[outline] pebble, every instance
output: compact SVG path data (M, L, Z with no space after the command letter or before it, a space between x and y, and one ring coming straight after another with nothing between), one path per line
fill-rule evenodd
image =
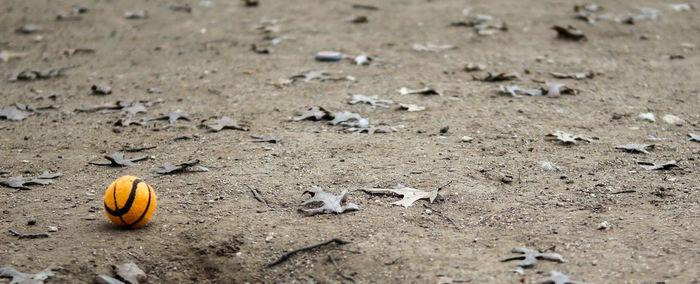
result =
M33 226L31 225L36 225L37 221L33 219L29 219L31 220L28 220L27 225Z
M472 137L468 136L462 136L461 139L462 142L470 142L474 139Z
M333 62L342 60L342 56L339 52L331 51L321 51L316 54L315 58L317 61L326 62Z
M49 226L48 228L48 232L57 232L58 230L58 228L54 226Z
M650 113L642 113L638 115L638 118L644 120L651 121L649 122L654 122L656 121L655 117L653 113L649 112Z
M663 115L662 119L665 123L673 125L681 125L685 122L679 117L674 115L668 114L664 116Z
M605 221L604 221L600 223L597 228L599 230L606 230L610 228L610 226L609 222Z

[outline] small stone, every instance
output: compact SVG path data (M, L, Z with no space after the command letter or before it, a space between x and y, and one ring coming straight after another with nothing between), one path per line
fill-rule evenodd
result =
M440 132L442 134L444 134L448 132L450 127L448 126L446 126L442 128L441 127Z
M565 174L561 174L559 178L563 180L563 179L567 179L569 177Z
M474 139L472 137L468 136L462 136L461 139L462 142L470 142Z
M642 113L638 115L638 118L644 120L646 120L652 122L656 122L655 117L653 113L649 112L650 113Z
M315 58L317 61L326 62L333 62L342 60L342 56L339 52L331 51L321 51L316 54Z
M662 119L665 123L673 125L681 125L685 122L679 117L674 115L668 114L664 116L663 115Z
M57 232L58 230L59 229L55 226L49 226L48 228L48 232Z
M604 221L600 223L597 228L599 230L607 230L611 227L610 226L609 222L605 221Z
M31 226L36 225L37 221L33 219L29 219L31 220L28 220L27 225Z

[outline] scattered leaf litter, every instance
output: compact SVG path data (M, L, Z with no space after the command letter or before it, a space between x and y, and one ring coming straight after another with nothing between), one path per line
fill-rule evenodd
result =
M0 270L0 278L11 278L10 284L39 284L43 283L47 279L54 276L54 274L51 269L48 268L40 272L35 274L23 273L18 271L11 267L2 267Z
M317 204L322 203L321 207L310 209L302 208L301 211L310 216L318 214L323 214L334 213L338 214L346 212L359 210L359 208L356 204L347 202L347 190L343 190L338 196L324 192L320 187L313 187L312 189L303 193L303 195L307 193L311 195L311 198L302 203L302 206Z
M550 72L551 75L556 78L561 79L570 79L581 80L594 78L595 74L593 71L583 71L585 72L575 73L568 73Z
M333 114L329 111L326 110L322 107L314 106L316 107L310 107L309 109L300 111L295 111L291 120L295 121L308 120L314 120L316 121L324 119L333 119Z
M517 98L522 97L522 94L532 96L542 96L545 92L541 89L528 89L522 88L516 85L504 86L502 85L498 87L501 94L508 94L512 96Z
M36 185L47 185L52 183L51 179L56 179L62 175L60 172L52 173L45 171L43 174L35 178L26 178L22 176L9 177L5 179L0 179L0 185L12 188L22 189L26 190L31 189L27 186Z

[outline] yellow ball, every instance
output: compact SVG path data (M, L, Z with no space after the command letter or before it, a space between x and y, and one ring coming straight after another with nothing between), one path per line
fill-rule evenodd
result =
M148 222L156 208L157 199L155 192L150 185L147 184L137 177L128 175L121 177L112 183L106 190L104 200L104 207L107 217L115 224L119 226L133 228L140 228Z

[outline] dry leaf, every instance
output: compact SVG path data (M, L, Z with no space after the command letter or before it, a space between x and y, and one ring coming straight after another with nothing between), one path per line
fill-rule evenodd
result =
M200 162L198 159L191 160L175 165L169 163L165 163L161 166L156 169L155 172L162 175L179 173L187 171L188 168L194 167L203 172L208 172L209 170L208 168L200 166L195 166Z
M481 78L476 78L478 77L473 76L473 79L486 82L492 82L507 81L512 80L519 79L519 75L516 73L502 73L488 72L486 76Z
M299 209L309 216L318 214L335 213L339 214L348 211L356 211L360 209L356 204L347 202L347 190L343 190L340 194L336 196L325 192L319 187L313 187L312 189L303 193L304 194L309 193L312 197L301 204L304 206L316 203L322 203L322 206L314 209Z
M581 31L570 25L566 27L558 26L556 25L551 28L556 31L559 38L568 40L579 41L586 40L586 38L585 34Z
M187 113L180 111L175 111L177 112L167 113L169 114L164 114L160 116L152 118L149 118L148 121L157 120L167 120L170 124L174 123L178 120L180 119L184 120L189 121L191 120Z
M259 45L257 45L254 43L252 44L251 45L251 49L254 53L261 54L268 54L272 53L271 49L270 49L267 47Z
M651 154L646 150L650 150L654 148L656 146L653 144L623 144L625 145L621 145L615 146L615 149L619 149L630 152L635 152L647 154Z
M323 70L319 71L309 71L294 75L290 77L291 83L295 82L300 79L303 79L304 82L309 82L312 80L317 79L323 81L329 80L334 81L339 81L344 80L353 81L357 80L352 76L331 76L332 74L331 72Z
M380 98L376 95L372 96L367 96L360 94L355 94L350 97L348 103L352 105L354 105L358 103L363 103L370 104L373 108L380 107L386 108L390 107L387 105L395 103L391 100L379 99Z
M542 253L537 250L532 250L527 248L521 247L511 249L511 253L517 253L523 255L508 258L500 261L505 262L515 260L522 260L517 265L521 267L530 267L536 264L538 259L548 260L562 263L565 262L563 258L560 254L554 253Z
M468 72L481 71L485 70L486 69L486 65L477 63L469 63L465 66L464 70Z
M389 126L386 125L382 126L373 127L357 128L348 128L348 132L363 133L373 134L376 133L386 133L397 132L396 128Z
M365 128L369 127L369 121L358 114L345 111L343 112L337 112L333 113L333 119L328 124L334 125L338 125L338 124L350 127L357 128Z
M433 95L437 95L442 96L441 92L433 88L427 86L421 89L409 89L405 87L403 87L396 91L403 95L412 94Z
M390 193L402 196L404 197L400 200L390 204L397 205L407 207L411 206L415 201L422 199L429 199L430 203L431 203L436 199L438 194L438 190L428 192L408 187L401 185L396 185L398 186L392 189L374 188L367 188L359 189L365 192L372 194L390 194Z
M0 270L0 278L12 278L9 284L40 284L45 282L43 281L55 275L50 268L48 268L40 272L35 274L23 273L18 271L11 267L2 267Z
M16 121L20 121L25 119L26 118L31 115L31 113L26 111L20 110L16 107L3 107L0 111L0 119L4 119Z
M582 136L576 135L571 134L560 131L554 131L556 132L547 134L545 138L551 140L557 140L562 142L565 144L577 144L577 141L593 142L590 138Z
M544 92L543 91L542 89L524 89L516 85L505 86L501 85L500 87L499 85L500 91L500 93L505 94L509 94L514 97L522 97L521 94L523 94L531 96L542 96Z
M412 104L403 104L403 103L398 106L400 106L399 109L404 110L411 112L415 112L422 111L426 109L426 107L416 105Z
M133 284L137 284L140 282L146 282L147 276L144 271L139 268L136 264L132 262L128 262L120 265L114 266L115 271L118 277L119 277L128 283Z
M136 162L148 159L148 156L144 156L131 159L125 159L123 153L119 152L116 152L110 155L106 155L103 157L109 161L97 161L89 162L89 164L104 166L122 167L129 166L134 166Z
M550 72L551 75L556 78L563 79L571 79L580 80L593 78L595 75L593 71L584 71L586 72L576 73L566 73Z
M700 142L700 135L691 133L689 133L688 136L690 137L689 140L689 141Z
M44 70L31 70L17 71L12 73L9 78L9 82L22 81L31 81L43 79L48 79L62 76L64 71L75 67L77 66L70 66L68 67L62 67L52 68Z
M647 170L669 170L673 168L681 168L676 164L676 160L672 160L664 163L656 163L641 161L636 161L637 164L643 168Z
M238 121L231 118L227 116L225 116L219 119L213 120L213 124L209 124L205 126L211 130L211 131L216 132L220 131L224 129L231 129L244 131L248 131L248 128L240 125Z
M578 89L574 89L570 88L563 83L553 82L545 82L546 90L547 95L554 97L557 97L563 94L568 94L575 95L579 93L580 92Z
M291 120L295 121L299 121L308 119L312 120L316 120L316 121L324 119L333 119L333 114L322 107L312 107L307 110L303 111L295 111Z
M440 52L445 50L456 49L457 47L453 45L434 45L430 43L425 44L427 45L423 45L416 43L414 43L412 47L413 50L416 51L438 52Z
M144 19L148 18L148 12L145 10L141 10L137 11L128 11L122 16L126 19Z
M551 271L549 272L550 276L548 278L542 279L537 281L538 284L584 284L586 283L582 282L570 280L570 277L564 274L557 271Z
M25 178L21 176L10 177L5 179L0 180L0 184L7 187L27 190L31 189L26 186L35 185L47 185L52 183L51 180L60 177L62 174L58 172L56 173L50 173L46 171L43 174L35 178Z

